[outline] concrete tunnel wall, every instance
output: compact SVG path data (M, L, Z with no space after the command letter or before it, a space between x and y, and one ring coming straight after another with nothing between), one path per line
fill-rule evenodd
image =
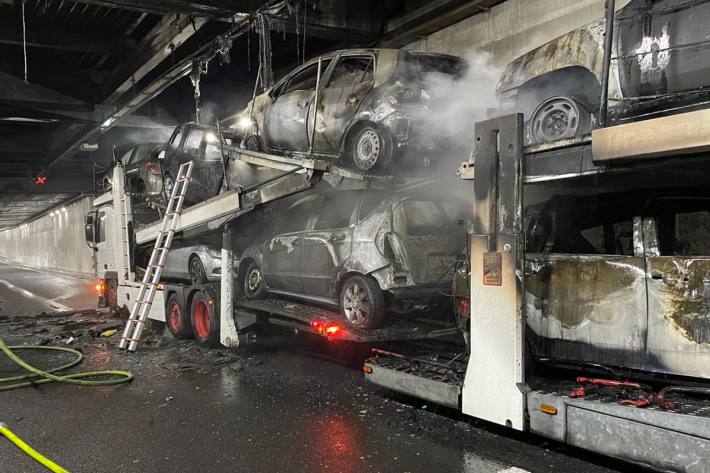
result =
M92 197L83 197L63 207L56 207L54 211L31 222L8 230L0 231L0 256L10 261L34 267L60 270L79 273L94 274L93 251L85 244L84 232L84 217L91 208Z
M466 57L479 52L489 53L492 65L502 67L520 55L538 47L555 38L605 16L605 0L509 0L493 7L488 11L470 17L412 43L406 49L450 54ZM627 4L630 0L617 0L616 5L617 10Z

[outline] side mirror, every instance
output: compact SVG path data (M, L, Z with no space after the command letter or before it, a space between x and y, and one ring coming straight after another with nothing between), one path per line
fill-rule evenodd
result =
M165 158L166 153L165 150L162 150L158 153L157 158L157 159L162 160L166 159Z
M97 224L96 216L96 212L90 212L85 219L85 240L88 246L96 251L96 222Z

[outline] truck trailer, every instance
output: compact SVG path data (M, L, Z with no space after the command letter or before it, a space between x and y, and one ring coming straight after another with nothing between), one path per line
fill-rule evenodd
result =
M342 340L374 344L373 355L363 365L365 379L379 386L455 409L467 415L661 471L710 472L710 384L707 368L710 364L710 316L707 306L709 271L702 264L675 275L675 283L695 286L677 306L696 304L679 319L671 310L655 320L650 314L651 288L659 282L674 283L652 269L654 223L642 212L628 228L610 223L599 231L616 230L618 239L606 239L642 262L630 271L635 281L614 279L596 292L596 300L584 299L584 288L605 275L582 266L566 273L526 251L531 244L528 228L542 228L542 219L525 211L549 197L549 189L588 200L593 197L579 189L642 189L669 186L683 177L689 182L701 182L708 174L705 151L710 148L710 128L698 135L698 111L593 131L593 137L525 148L522 115L514 114L477 123L474 130L475 152L458 170L460 177L470 183L471 219L468 254L469 282L468 319L456 326L440 328L413 317L375 330L354 330L337 311L282 300L242 301L234 284L232 232L239 232L240 218L262 205L310 188L319 180L329 180L347 188L375 186L383 177L361 175L324 161L271 155L227 147L228 159L284 171L280 177L248 188L230 190L183 211L176 228L183 238L223 230L221 283L202 285L161 283L148 318L163 322L173 315L192 322L199 344L235 348L250 341L249 328L258 320L320 335L336 343ZM131 202L121 172L114 172L112 191L97 198L87 220L87 241L97 249L97 270L101 279L99 304L114 309L131 306L139 289L134 259L135 247L155 241L160 222L133 229ZM579 257L580 262L597 261L603 266L629 267L620 257L601 250L595 258ZM630 304L618 288L642 287L643 311ZM556 280L575 281L565 294L550 289ZM654 152L642 136L667 135ZM586 303L590 309L576 321L564 317ZM682 131L705 143L688 150ZM544 274L544 298L537 292ZM600 307L613 317L599 319ZM466 343L447 343L453 337Z

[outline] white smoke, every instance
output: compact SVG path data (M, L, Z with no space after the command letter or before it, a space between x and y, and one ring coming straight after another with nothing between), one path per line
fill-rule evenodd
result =
M418 128L417 133L435 142L443 139L450 142L456 148L470 150L473 146L474 125L478 121L488 119L491 111L498 108L498 101L496 97L496 85L503 69L493 65L489 53L468 54L463 58L467 66L462 76L453 81L450 75L437 72L427 73L423 78L423 87L430 97L430 111L423 112L417 120L425 126Z

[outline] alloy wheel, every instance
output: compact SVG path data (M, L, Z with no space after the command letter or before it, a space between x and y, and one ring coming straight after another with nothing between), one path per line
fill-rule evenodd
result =
M371 307L367 292L367 291L356 282L346 288L343 300L343 311L348 321L355 326L361 326L367 321L371 314Z

